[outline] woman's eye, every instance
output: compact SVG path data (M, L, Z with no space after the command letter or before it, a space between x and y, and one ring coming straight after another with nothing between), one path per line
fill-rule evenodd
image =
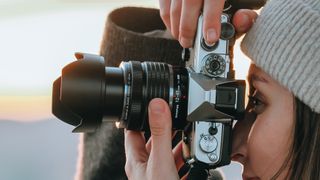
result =
M254 96L249 95L249 112L254 112L256 114L260 114L262 113L264 109L264 105L263 101L258 98Z

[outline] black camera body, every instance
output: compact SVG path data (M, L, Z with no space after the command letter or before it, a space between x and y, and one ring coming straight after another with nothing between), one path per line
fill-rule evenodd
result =
M184 66L173 66L167 63L130 61L122 62L119 67L106 67L102 56L88 54L76 53L77 60L63 68L61 77L56 80L53 85L52 113L63 121L77 127L72 132L92 132L104 121L114 121L119 122L119 127L141 131L149 131L147 106L150 100L157 97L166 100L171 108L173 129L183 131L183 156L191 166L199 165L205 168L216 168L230 163L232 128L233 120L241 118L245 110L245 81L234 78L232 49L235 37L235 29L230 22L233 12L238 8L258 8L265 4L265 0L245 0L239 5L230 0L226 2L224 10L221 16L221 36L217 43L210 45L205 42L202 33L202 16L199 17L197 33L193 48L184 50Z

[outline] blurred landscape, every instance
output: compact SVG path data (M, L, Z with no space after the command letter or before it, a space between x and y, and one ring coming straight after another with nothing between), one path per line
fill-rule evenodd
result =
M71 133L72 127L55 119L42 120L44 121L30 122L26 123L2 120L0 120L0 179L3 180L72 180L76 169L77 155L77 147L79 135Z
M0 180L73 180L75 174L77 161L79 134L71 133L73 127L64 123L63 123L56 119L42 120L44 121L28 122L25 123L12 121L0 120ZM234 164L222 168L226 180L241 180L241 168L239 164L233 163Z

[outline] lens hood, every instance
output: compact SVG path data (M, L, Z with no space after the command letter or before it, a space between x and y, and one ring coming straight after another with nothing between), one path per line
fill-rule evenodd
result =
M54 115L63 121L73 126L77 126L72 132L92 132L99 126L102 121L103 115L102 111L104 100L102 95L105 90L104 82L105 70L104 59L100 56L86 54L76 53L77 60L69 64L63 68L61 77L56 80L53 85L53 90L52 111Z

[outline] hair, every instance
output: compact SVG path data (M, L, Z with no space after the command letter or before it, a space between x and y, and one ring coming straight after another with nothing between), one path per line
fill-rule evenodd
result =
M293 139L292 143L291 148L285 161L281 167L275 175L270 179L274 180L277 179L284 170L289 164L289 171L286 178L292 180L303 180L320 179L320 122L320 114L314 111L307 105L295 97L295 124L293 134Z
M293 141L291 150L289 154L290 160L289 175L289 179L294 180L301 180L320 179L320 114L314 111L308 106L302 102L297 98L295 98L296 119L295 124Z

